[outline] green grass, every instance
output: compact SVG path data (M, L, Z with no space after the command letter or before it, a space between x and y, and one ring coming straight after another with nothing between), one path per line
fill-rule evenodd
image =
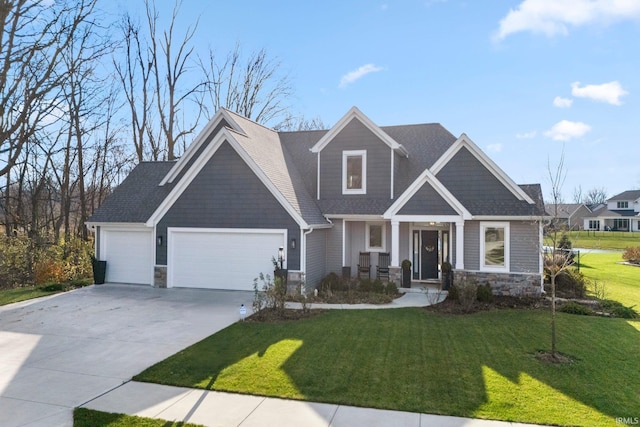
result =
M24 287L5 290L0 290L0 306L8 304L41 297L50 295L61 292L59 291L45 291L39 287L33 286L28 287Z
M640 233L636 232L610 232L600 231L596 232L592 231L572 231L567 234L573 245L573 247L595 249L622 250L630 246L640 246ZM546 236L544 242L548 246L550 243L550 239ZM560 234L556 237L560 239Z
M76 408L74 411L74 427L139 427L198 427L199 425L188 423L167 421L159 419L155 419L96 411L83 408Z
M597 280L600 285L604 284L605 290L605 298L615 300L627 306L636 306L636 309L640 309L640 267L627 265L619 264L622 260L622 252L613 252L611 253L594 253L582 254L580 262L581 266L581 270L586 277L591 280Z
M415 308L390 310L358 310L330 311L307 320L275 323L237 323L141 373L135 380L191 387L359 406L502 420L563 425L615 425L615 417L640 413L640 383L634 381L640 361L640 322L563 314L558 314L558 349L575 360L571 365L553 365L536 359L536 351L550 348L550 313L536 310L508 310L484 312L470 315L442 315Z
M0 290L0 306L31 299L43 297L89 285L93 283L93 279L80 279L65 283L56 283L39 286L27 286L16 288Z

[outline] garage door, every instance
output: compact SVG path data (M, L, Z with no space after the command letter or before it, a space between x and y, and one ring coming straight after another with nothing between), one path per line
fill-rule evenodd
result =
M101 247L100 258L107 261L107 266L105 280L112 283L151 284L153 272L153 259L152 232L148 230L104 230L101 234Z
M253 280L261 273L273 275L272 257L277 257L279 247L284 246L286 241L286 230L222 229L195 230L191 229L168 229L168 286L240 290L253 290Z

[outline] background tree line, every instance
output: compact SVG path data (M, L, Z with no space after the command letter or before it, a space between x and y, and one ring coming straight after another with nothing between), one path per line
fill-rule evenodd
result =
M206 52L196 51L197 22L181 31L177 22L182 2L178 1L164 22L152 0L145 0L143 17L127 13L114 17L99 8L97 0L58 0L54 2L25 0L0 0L0 235L0 287L52 280L70 279L87 274L87 261L92 245L84 223L138 161L175 160L186 149L196 130L220 108L224 107L257 121L283 130L324 128L320 119L306 120L291 113L290 97L293 93L291 79L282 69L280 62L263 49L244 55L239 43L231 51L220 54L210 47Z

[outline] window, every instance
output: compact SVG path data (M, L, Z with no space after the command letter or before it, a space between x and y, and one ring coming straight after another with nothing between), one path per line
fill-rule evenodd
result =
M598 220L589 220L589 224L588 228L591 230L600 230L600 221Z
M366 223L366 250L376 252L384 252L386 244L386 228L384 223Z
M481 222L480 229L480 242L481 270L488 271L509 271L509 223L487 222Z
M613 220L613 229L616 230L620 230L624 231L629 230L629 219L625 218L624 219L620 218L617 218Z
M618 201L617 204L617 209L628 209L628 201Z
M343 160L342 169L343 181L342 186L343 194L366 194L366 150L353 150L351 151L343 151Z

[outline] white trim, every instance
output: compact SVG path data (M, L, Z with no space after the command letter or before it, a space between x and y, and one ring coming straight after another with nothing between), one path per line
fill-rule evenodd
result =
M346 219L342 219L342 266L346 266L346 224L347 220Z
M461 221L464 219L460 216L454 215L394 215L389 218L385 218L393 221L406 222L423 223L427 222L446 223Z
M252 158L245 152L229 130L224 128L215 136L202 153L194 162L192 166L186 171L182 179L177 183L173 189L147 221L146 224L150 228L156 225L174 204L182 193L191 183L212 157L225 140L230 145L249 167L294 220L302 228L310 228L304 220L258 166Z
M394 152L392 151L390 152L391 158L390 156L391 170L390 190L390 199L393 200L394 196Z
M366 251L371 252L386 252L386 221L381 221L377 222L365 222L365 245ZM381 247L374 247L370 246L370 226L381 226Z
M404 147L393 139L365 115L356 107L354 106L309 150L314 153L319 153L346 125L350 123L353 118L357 119L375 135L393 150L406 157L408 157L408 153Z
M528 195L485 154L464 132L437 161L433 165L429 170L436 176L444 167L458 152L461 148L465 147L516 197L531 204L535 203Z
M361 195L367 193L367 150L344 150L342 153L342 195L352 195L357 194ZM348 174L348 157L361 157L361 188L348 188L347 182Z
M177 177L184 167L188 164L190 160L197 152L200 147L215 128L222 120L226 121L232 129L241 134L246 135L240 126L234 121L227 109L221 108L216 113L213 118L209 121L186 150L181 157L165 176L159 185L163 186L167 183L171 183Z
M318 151L317 156L317 178L316 176L317 182L317 200L320 200L320 154Z
M533 221L538 222L545 219L551 219L551 216L527 215L521 216L487 215L476 215L478 216L473 216L472 220L484 221L482 220L491 221Z
M349 214L325 214L325 218L329 219L333 218L334 219L342 219L350 221L382 221L384 218L380 215L371 215Z
M175 233L208 233L212 234L216 233L239 234L266 234L283 235L282 247L284 248L286 254L288 250L288 229L262 229L240 228L202 228L180 227L167 227L167 241L166 245L167 251L167 288L173 287L174 279L173 251L172 234ZM285 268L288 261L285 256Z
M398 198L387 210L382 216L386 219L397 216L397 214L404 206L427 182L449 205L453 209L464 219L468 220L472 219L472 215L449 191L435 176L431 171L425 169L420 175Z
M479 226L480 234L479 238L480 246L480 270L488 272L510 272L510 222L500 222L482 221ZM488 228L504 228L504 266L486 265L485 262L486 258L485 235L485 230Z
M144 222L137 223L117 222L86 222L85 225L87 227L115 227L125 229L138 228L143 227L148 229L152 227L146 225Z

